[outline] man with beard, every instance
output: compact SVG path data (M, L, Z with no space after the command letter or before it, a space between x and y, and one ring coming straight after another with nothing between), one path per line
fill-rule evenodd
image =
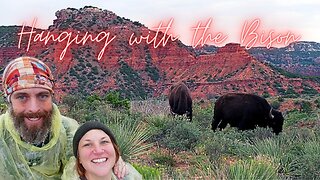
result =
M5 95L9 104L9 108L6 113L0 116L0 171L1 179L60 179L64 166L72 155L72 142L73 136L79 125L75 120L61 115L57 106L52 102L54 81L51 71L48 66L38 59L30 57L21 57L10 62L4 70L2 81ZM122 178L127 170L121 165L125 163L121 159L115 168L115 172L119 178Z

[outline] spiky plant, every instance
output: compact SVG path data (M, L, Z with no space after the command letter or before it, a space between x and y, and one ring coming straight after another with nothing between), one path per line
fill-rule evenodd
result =
M236 163L231 165L229 170L228 179L247 180L253 180L257 179L262 180L270 180L279 179L277 175L277 169L278 169L277 165L273 163L273 160L266 156L262 156L258 155L254 159L250 159L236 162Z
M147 153L149 149L152 145L152 143L147 143L146 141L150 138L151 134L149 128L146 126L136 121L131 121L127 119L122 119L118 118L114 121L105 121L104 123L108 126L109 126L115 136L120 149L121 153L123 159L126 160L132 159L138 157L143 154Z

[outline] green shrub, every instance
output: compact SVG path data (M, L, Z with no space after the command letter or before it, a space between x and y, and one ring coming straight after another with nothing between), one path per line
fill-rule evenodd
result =
M304 177L306 179L316 179L320 177L320 146L319 141L310 141L303 144L303 148L302 150L303 154L301 158L302 159L302 163L300 163L304 166L303 170L303 174L302 177Z
M143 166L136 164L132 164L135 169L142 175L143 179L148 179L157 180L161 180L161 171L156 168L155 168L148 166Z
M234 164L230 166L229 174L228 175L228 179L245 180L257 180L255 179L264 180L278 179L277 172L277 165L274 164L272 160L265 156L258 156L254 158L256 159L251 159L247 160L239 161Z
M303 101L301 105L302 109L303 112L307 112L308 113L312 112L312 106L311 102L305 101Z
M208 155L211 162L219 163L222 157L231 156L237 156L238 150L240 147L248 145L247 144L245 139L242 135L237 129L233 128L227 128L223 131L217 131L210 136L212 137L210 137L203 142L201 143L205 144L205 153Z
M270 138L262 140L257 140L253 142L250 146L245 146L248 148L243 148L239 151L242 151L242 154L247 154L247 156L258 155L260 154L276 158L281 158L281 157L283 154L285 149L280 147L280 141L276 139ZM248 152L245 152L246 151Z
M203 108L199 105L198 104L194 104L193 107L193 123L195 123L199 125L201 129L206 129L211 126L213 115L213 109L212 105L211 105L207 107Z
M315 104L318 109L320 108L320 97L319 97L315 100L314 101Z
M296 124L299 122L303 121L309 116L305 113L302 113L296 110L289 112L286 116L284 122L284 128L295 125Z
M282 134L279 138L281 142L281 148L284 150L283 155L280 160L281 167L279 171L280 174L287 179L297 178L298 177L302 179L314 179L309 177L313 175L310 172L314 170L313 168L318 167L315 165L319 164L319 157L319 152L320 144L319 139L318 132L305 128L290 128ZM308 159L307 157L317 158L315 159ZM316 171L312 172L316 174Z
M152 142L158 141L162 141L162 140L166 135L167 127L170 120L171 122L171 118L164 116L151 116L153 117L148 116L146 119L147 122L151 130L152 134L150 141L154 141Z
M192 123L191 123L186 120L183 120L178 118L171 121L168 123L164 133L164 137L161 141L161 145L170 149L176 152L183 151L192 150L197 145L199 140L200 140L201 134L201 133L198 127Z
M227 168L222 164L224 163L213 163L209 161L209 157L205 155L199 158L198 156L196 163L195 164L195 168L193 169L191 169L192 174L196 175L200 179L226 179L227 172Z
M70 108L72 108L76 106L79 101L79 96L81 95L74 95L71 94L64 96L62 100L62 103L66 105Z
M280 105L280 101L274 100L276 101L273 101L269 104L275 109L279 109Z
M118 92L109 92L107 95L106 93L105 100L115 108L124 108L125 110L129 110L130 108L130 103L129 99L124 98L120 97L120 93Z
M171 167L175 165L176 163L172 156L167 154L165 154L161 152L156 152L152 154L151 153L151 157L155 163L166 166L170 166Z
M5 112L6 111L8 107L7 108L7 103L5 102L5 98L3 93L1 91L0 93L0 112L1 114Z

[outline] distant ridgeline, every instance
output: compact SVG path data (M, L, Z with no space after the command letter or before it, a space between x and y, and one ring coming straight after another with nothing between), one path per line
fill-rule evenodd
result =
M54 20L52 25L46 30L34 28L32 31L48 33L55 35L65 33L87 32L97 39L81 44L72 44L66 49L66 44L57 41L39 42L29 42L26 34L21 40L17 34L21 32L22 26L0 26L0 69L1 75L5 65L11 60L22 55L34 56L41 59L52 67L56 80L56 91L58 96L68 93L77 93L90 94L94 92L99 94L114 90L119 91L122 96L133 99L142 99L153 97L166 96L171 85L176 82L183 81L188 85L194 98L203 99L213 98L229 92L255 93L267 97L282 94L316 94L320 92L320 43L312 42L296 42L282 48L273 48L255 47L247 50L239 44L231 43L221 47L206 45L194 48L184 45L180 40L168 41L166 45L155 48L150 44L142 42L133 46L127 42L133 32L137 35L147 33L151 36L162 34L151 30L138 22L134 22L128 19L120 17L110 11L92 7L79 8L81 9L68 8L56 12L57 19ZM109 37L118 36L106 45L107 33L98 35L103 31L109 32ZM31 31L31 27L25 27L25 31ZM103 48L103 55L97 60ZM60 58L63 51L65 53L63 59ZM104 41L98 41L105 35ZM28 50L28 44L31 44Z

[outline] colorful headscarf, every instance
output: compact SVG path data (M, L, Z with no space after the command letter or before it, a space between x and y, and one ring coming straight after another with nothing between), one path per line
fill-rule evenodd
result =
M46 89L53 93L53 88L54 84L53 80L53 76L49 67L41 61L35 58L31 57L21 57L14 60L9 63L4 71L2 80L4 92L9 101L10 99L10 95L14 92L21 89L31 88L38 87Z

